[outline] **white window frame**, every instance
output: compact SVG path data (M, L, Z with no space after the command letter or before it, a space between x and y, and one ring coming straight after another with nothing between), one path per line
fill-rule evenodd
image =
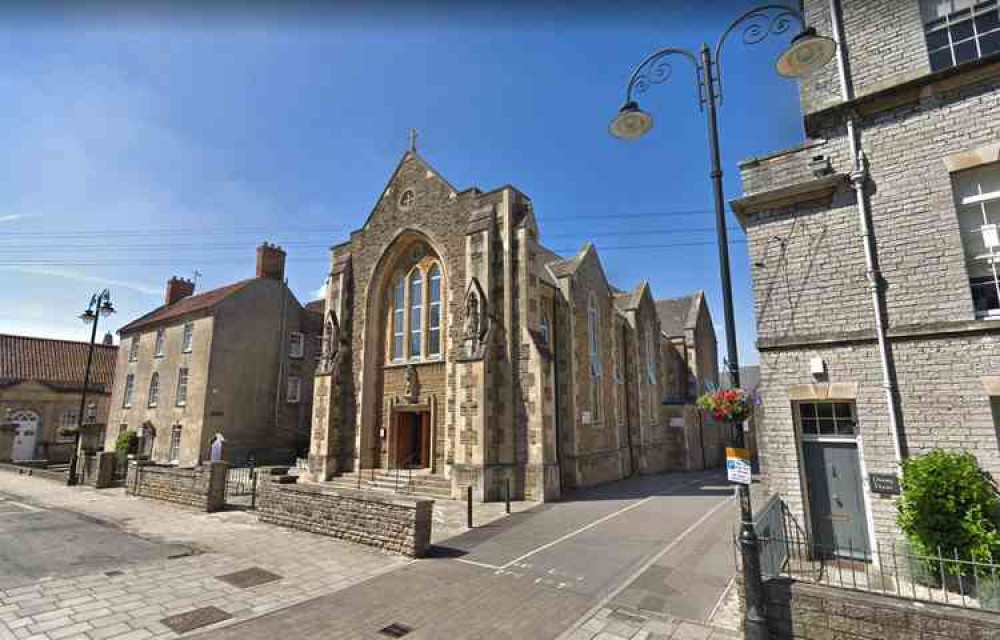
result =
M182 348L182 353L191 353L193 349L193 340L194 322L186 322L183 327Z
M440 358L443 350L441 325L443 308L442 303L442 275L440 265L434 262L429 268L425 279L427 290L426 294L428 314L426 325L426 337L424 343L428 358ZM437 287L437 298L432 297L435 280ZM436 349L432 350L434 333L437 339ZM435 309L437 313L437 321L432 323Z
M135 374L129 373L126 377L124 390L123 391L123 408L129 408L133 406L135 379Z
M186 406L187 402L188 387L189 369L186 367L182 367L178 369L178 375L176 389L176 395L175 402L176 406Z
M939 0L922 0L920 4L929 61L933 67L934 55L943 52L949 53L950 64L934 70L941 70L950 68L997 53L997 51L983 53L983 40L991 37L995 38L1000 37L1000 24L981 32L977 19L998 11L998 3L987 0L973 0L957 3L951 2L950 10L943 14L939 11L935 11L934 6L939 7L946 3ZM971 42L975 45L975 57L959 62L957 61L956 48ZM952 26L967 22L972 29L971 35L955 42ZM933 48L929 39L930 33L942 33L947 36L947 44Z
M400 274L393 287L392 310L392 338L390 342L390 357L393 362L400 362L404 360L406 351L406 330L405 326L406 308L407 280L406 274Z
M289 337L289 358L302 359L304 354L305 335L301 332L290 332Z
M128 362L138 362L140 343L140 334L136 334L131 337L130 343L129 357Z
M147 402L147 406L151 408L157 407L159 403L159 390L160 384L158 372L153 372L150 378L150 381L148 389Z
M178 464L179 462L180 448L182 429L181 425L177 424L172 427L171 430L168 453L169 461L173 464Z
M540 321L538 331L543 343L547 346L549 346L551 341L551 333L550 322L548 316L543 314Z
M424 341L422 316L424 307L423 301L425 280L424 273L417 266L407 275L408 317L408 337L406 346L408 358L412 360L420 359L423 354ZM414 291L419 292L419 298L414 300ZM417 343L416 353L414 353L414 339Z
M72 442L76 439L74 434L64 435L61 433L62 429L75 429L78 425L78 417L79 413L77 407L66 407L60 416L59 427L56 432L56 439L60 442Z
M161 358L165 356L166 328L160 328L156 330L154 346L154 358Z
M298 404L301 400L301 378L298 376L288 376L286 390L286 402L290 404Z
M794 413L799 432L800 438L803 442L855 442L858 436L859 428L857 418L857 406L855 400L845 399L835 399L823 401L795 401ZM822 405L831 405L831 417L818 418L818 409L815 417L803 416L803 407L809 405L815 407ZM834 433L821 433L821 428L819 420L825 420L829 419L833 421ZM847 405L850 409L850 417L837 416L837 405ZM839 427L840 423L848 423L852 425L852 433L841 433ZM809 420L816 420L815 431L808 427Z

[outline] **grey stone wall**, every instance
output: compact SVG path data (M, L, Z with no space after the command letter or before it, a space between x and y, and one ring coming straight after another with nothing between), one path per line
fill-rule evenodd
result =
M212 462L207 465L188 469L159 466L147 462L130 461L125 484L127 494L181 504L209 512L221 510L225 505L226 476L228 465L224 462Z
M991 640L1000 638L1000 614L931 603L916 602L872 593L864 593L824 586L801 583L786 579L774 579L765 583L768 625L773 640L869 640L873 639L942 640Z
M995 141L1000 110L1000 65L983 63L956 70L946 78L927 74L926 54L916 1L867 3L860 0L845 0L845 18L855 80L860 93L878 91L915 74L918 86L868 97L855 114L870 172L866 193L870 206L877 261L882 273L890 348L899 390L905 454L913 455L932 448L973 451L987 471L1000 473L998 438L984 377L1000 374L1000 325L975 319L947 156L973 150ZM809 527L792 388L817 382L810 372L810 359L821 356L829 374L818 382L855 387L860 449L867 472L892 473L897 470L880 359L876 348L871 290L866 271L856 194L846 183L834 192L829 202L786 203L750 213L744 217L754 288L763 406L758 441L765 480L781 493L802 526ZM816 140L802 147L745 162L741 166L745 194L762 195L816 180L807 166L813 155L826 155L835 174L852 172L844 115L834 109L806 120ZM885 544L896 540L895 499L868 493L876 542ZM836 68L823 70L802 91L833 81L826 91L833 96ZM807 2L809 17L826 12L827 0ZM807 114L820 100L813 104L803 97L803 109Z
M841 0L844 25L844 38L856 94L861 96L895 86L931 72L918 0ZM800 101L803 113L811 113L841 101L836 61L800 81ZM830 14L830 0L805 0L806 21L822 35L833 37Z
M433 501L391 497L367 492L321 488L315 485L279 484L266 474L261 474L256 504L260 521L371 546L388 552L422 558L430 544L432 523Z

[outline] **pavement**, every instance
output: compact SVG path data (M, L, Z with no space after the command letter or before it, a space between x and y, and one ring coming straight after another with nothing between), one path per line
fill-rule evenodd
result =
M731 489L715 472L645 476L569 495L564 501L539 506L448 540L434 548L433 557L374 578L358 586L199 636L218 640L268 638L281 634L303 639L385 639L387 629L403 632L408 640L440 638L559 638L613 640L619 638L732 638L731 632L712 628L707 621L726 589L733 570L731 549L721 541L729 541L735 506ZM662 608L675 604L702 618L670 625L676 619L638 610L630 625L620 624L626 601L640 591ZM729 564L700 556L721 546ZM679 570L663 576L662 568L691 564L691 574ZM638 618L658 628L658 636L634 624ZM634 627L636 632L626 636L616 634ZM661 571L657 580L650 578L651 572Z
M165 503L124 496L123 491L68 487L36 478L0 473L0 533L26 551L0 555L0 640L56 640L60 638L132 640L179 637L162 620L181 613L195 627L202 612L221 621L189 632L203 638L387 638L381 631L407 629L406 638L547 638L611 640L634 638L701 640L734 637L710 624L734 569L729 540L736 510L731 491L719 474L702 472L644 476L568 495L564 501L550 504L514 503L514 514L503 518L503 505L476 505L475 529L465 530L464 503L436 503L432 556L416 562L328 538L262 524L249 512L200 513ZM249 569L275 576L259 585L232 585L218 578ZM75 555L61 555L77 544Z

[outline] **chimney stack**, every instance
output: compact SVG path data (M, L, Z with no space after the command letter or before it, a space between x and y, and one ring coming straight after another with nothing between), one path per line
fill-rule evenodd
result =
M282 247L265 242L257 248L256 257L256 277L261 278L268 278L280 281L284 280L284 271L286 254Z
M167 282L165 294L165 304L170 305L180 300L193 294L195 286L193 281L174 276Z

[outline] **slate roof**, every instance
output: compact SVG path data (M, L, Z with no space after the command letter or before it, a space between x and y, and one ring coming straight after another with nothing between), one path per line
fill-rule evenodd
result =
M655 306L660 320L661 332L668 336L674 336L683 335L686 328L693 326L697 318L691 316L701 292L699 291L683 297L669 299L655 300Z
M305 306L305 309L322 314L325 310L325 305L326 303L324 299L319 299L308 302Z
M127 324L119 330L119 334L123 335L195 312L210 309L223 300L237 292L256 279L251 278L195 295L184 298L171 305L163 305Z
M639 282L630 292L622 292L619 290L613 290L613 300L616 307L621 311L625 311L638 308L641 299L644 282Z
M89 343L5 334L0 334L0 387L30 380L40 382L58 390L77 391L82 389ZM110 392L112 384L118 347L95 344L91 373L91 389Z

